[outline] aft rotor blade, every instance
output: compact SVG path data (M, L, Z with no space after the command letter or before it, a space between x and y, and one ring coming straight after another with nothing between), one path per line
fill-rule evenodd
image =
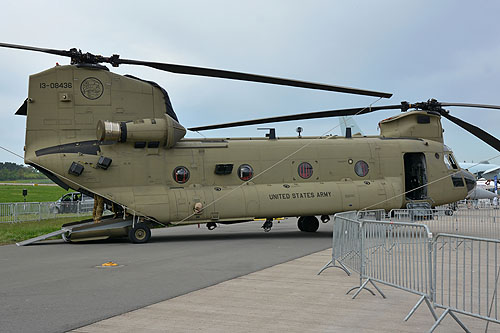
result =
M0 47L28 50L63 56L71 57L71 64L86 63L109 63L115 67L121 64L136 65L145 66L173 73L191 75L255 82L278 85L289 86L311 89L337 92L386 98L390 98L392 94L388 93L354 88L316 83L297 80L246 73L215 69L182 65L174 64L153 62L125 59L120 59L120 55L114 55L110 57L106 57L89 53L83 53L75 48L68 50L58 50L4 43L0 43Z
M323 84L268 76L223 70L207 68L173 64L141 61L124 59L119 59L115 61L118 64L140 65L174 73L210 77L229 79L278 85L289 86L319 90L330 91L353 94L386 98L390 98L392 94L388 93L366 90L347 87Z
M272 117L250 120L226 123L189 128L188 129L192 131L199 131L215 129L227 128L269 123L292 121L297 120L314 119L332 117L344 116L359 115L381 110L401 109L401 105L394 105L370 107L366 107L343 109L323 111L314 112Z
M4 47L9 48L26 50L40 52L56 55L65 56L71 56L71 52L70 51L62 50L49 49L36 47L28 46L13 44L4 43L0 43L0 47Z
M443 117L444 117L462 128L469 132L483 141L495 149L500 152L500 140L491 135L483 130L473 125L458 118L452 116L448 113L441 113ZM444 105L446 103L441 103ZM456 106L458 105L453 105Z

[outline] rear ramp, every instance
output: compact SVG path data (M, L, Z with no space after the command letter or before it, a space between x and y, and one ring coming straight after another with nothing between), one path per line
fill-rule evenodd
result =
M23 246L27 245L43 240L48 239L48 238L64 234L64 233L68 232L68 230L63 228L63 229L56 231L43 235L26 240L16 243L17 246Z
M23 246L32 244L39 241L45 240L52 237L61 235L64 240L72 242L92 240L106 239L110 237L117 237L126 236L128 228L132 225L132 220L130 219L123 220L123 218L114 218L110 217L110 218L105 219L98 223L94 223L91 219L81 222L64 224L60 230L36 237L20 242L16 243L17 246Z

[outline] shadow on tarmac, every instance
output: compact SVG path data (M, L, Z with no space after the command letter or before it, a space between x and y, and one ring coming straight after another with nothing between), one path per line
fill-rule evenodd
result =
M170 243L191 242L195 242L231 240L249 240L254 239L258 240L267 239L271 240L284 239L323 239L332 237L331 231L319 231L312 233L295 230L286 230L266 232L262 231L239 231L231 232L226 229L222 232L207 231L206 233L198 233L203 231L197 229L198 234L188 234L189 230L182 234L172 234L152 235L151 239L148 243L142 244L132 244L126 237L120 238L114 238L102 240L97 240L74 242L66 245L79 245L102 244L129 244L135 246L166 242ZM63 244L62 240L50 240L34 243L28 246L56 245Z
M277 232L272 232L266 233L262 231L260 232L243 232L233 233L227 232L223 234L217 234L207 235L203 234L185 235L165 235L153 236L150 241L151 243L156 242L174 242L197 241L229 240L267 239L308 239L327 238L331 238L331 232L328 231L322 232L309 233L297 231Z

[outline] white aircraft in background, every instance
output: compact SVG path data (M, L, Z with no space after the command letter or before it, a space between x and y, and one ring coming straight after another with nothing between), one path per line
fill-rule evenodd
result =
M471 200L482 199L492 199L496 197L498 197L498 195L493 192L493 185L485 185L483 184L487 181L482 181L480 180L476 182L476 187L468 194L467 199L473 199Z
M468 199L492 199L498 196L495 192L495 183L494 177L497 176L497 180L499 178L498 173L500 169L500 166L495 166L491 168L492 164L483 164L485 163L475 165L474 163L460 163L461 167L465 168L476 175L477 178L481 174L482 178L477 180L475 189L468 195ZM468 169L466 165L468 165L470 164L473 166ZM484 167L478 167L480 166L489 166L489 168ZM476 168L474 167L479 166ZM494 173L497 172L497 174Z
M476 187L468 196L469 199L492 199L498 196L495 192L495 187L494 180L495 176L500 180L500 165L490 164L489 162L473 163L469 163L465 162L460 164L460 166L465 169L474 174L477 178Z
M472 163L468 163L464 162L459 164L461 167L476 175L477 179L485 178L484 179L492 181L496 175L499 180L500 178L500 165L491 164L488 162Z
M346 135L346 128L351 128L351 135L364 135L360 128L355 121L353 117L342 116L343 117L338 117L342 135Z

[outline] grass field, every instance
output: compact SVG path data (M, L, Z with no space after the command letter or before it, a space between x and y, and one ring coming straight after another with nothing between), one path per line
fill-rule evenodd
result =
M61 218L30 222L10 223L0 223L0 245L11 244L42 235L61 229L61 226L66 223L88 219L88 215L83 217Z
M26 202L44 202L55 201L60 198L64 194L68 192L58 186L41 186L11 185L0 185L0 203L13 202L23 202L24 198L22 194L24 188L28 191L26 198Z
M14 180L4 181L0 181L0 183L24 183L43 184L55 184L49 179L23 179L21 180Z

